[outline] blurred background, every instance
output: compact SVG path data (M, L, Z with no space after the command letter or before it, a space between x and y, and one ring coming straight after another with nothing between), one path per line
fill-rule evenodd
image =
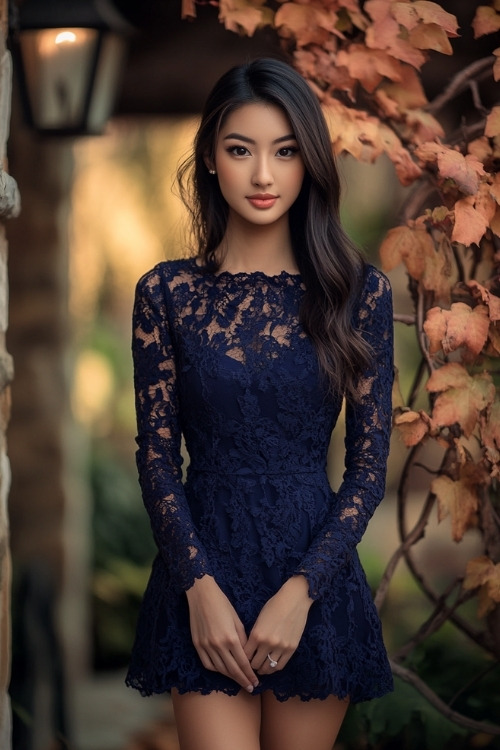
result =
M130 351L131 315L134 287L139 276L160 260L187 255L184 210L173 189L176 167L189 150L201 105L213 82L230 66L262 53L283 57L273 30L261 30L250 39L225 31L211 5L200 5L196 22L181 20L181 2L152 0L93 3L67 1L65 8L84 15L92 4L106 29L115 28L121 41L113 69L119 74L114 95L101 87L101 105L90 106L90 126L75 115L65 135L56 108L69 108L76 84L61 89L52 110L44 111L41 71L32 59L26 70L39 95L30 94L15 77L11 132L8 148L9 172L17 178L22 199L22 214L8 225L10 313L7 347L15 362L8 444L12 474L9 505L13 567L12 611L13 628L11 693L15 750L46 750L65 747L81 750L176 749L168 697L143 698L123 684L138 608L154 553L149 523L140 498L134 459L135 422ZM338 748L398 748L497 747L491 737L473 735L445 720L409 686L398 682L394 695L350 712ZM396 225L406 195L385 158L367 166L346 157L339 162L345 185L342 214L348 231L378 267L377 249L388 227ZM394 437L389 468L388 494L368 530L360 552L374 590L398 541L394 495L407 449ZM419 671L453 697L458 675L474 674L483 657L450 628L442 628L419 655ZM396 575L382 613L388 649L393 651L406 641L431 608L402 564ZM417 556L429 577L444 583L459 573L475 549L474 533L459 545L449 545L449 526L433 519ZM485 51L470 50L466 33L457 43L457 55L423 71L428 98L441 89L452 73ZM403 395L409 392L419 357L412 327L396 324L396 357ZM62 20L57 2L27 0L13 19L14 35ZM462 710L492 721L499 707L499 672L490 671L471 705L464 696ZM412 314L405 274L400 268L391 273L396 312ZM334 457L341 452L342 430L332 443L332 482L338 483L342 469ZM476 3L460 0L441 5L471 16ZM99 106L110 111L101 136L87 133L97 128ZM417 510L428 478L411 488ZM37 132L33 126L36 116L51 133Z

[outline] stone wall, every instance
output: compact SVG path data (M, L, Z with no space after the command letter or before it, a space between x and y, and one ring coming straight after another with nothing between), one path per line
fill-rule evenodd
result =
M16 215L19 211L19 196L16 183L7 172L6 149L10 119L12 68L10 55L6 49L7 21L8 15L7 0L0 0L0 747L5 750L11 747L11 714L10 703L7 691L9 682L11 657L10 634L10 604L11 564L9 544L9 525L7 509L7 500L10 484L10 470L6 447L6 432L10 410L10 385L13 374L12 359L6 350L5 338L8 322L7 247L4 224L4 220Z

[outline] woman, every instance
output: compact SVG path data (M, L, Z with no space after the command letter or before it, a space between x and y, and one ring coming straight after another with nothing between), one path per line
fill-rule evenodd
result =
M183 196L189 196L198 252L194 258L161 263L140 280L136 293L133 346L138 427L138 468L143 495L159 550L143 602L127 683L146 694L171 691L181 750L331 750L349 702L366 700L391 690L392 682L378 617L355 549L383 493L391 420L392 340L391 296L387 278L363 261L344 233L339 220L339 182L320 105L303 79L287 64L266 58L233 68L221 78L209 95L190 159L179 171ZM338 493L331 491L326 474L327 449L344 397L346 402L346 471ZM181 483L180 435L184 435L190 460L185 483Z

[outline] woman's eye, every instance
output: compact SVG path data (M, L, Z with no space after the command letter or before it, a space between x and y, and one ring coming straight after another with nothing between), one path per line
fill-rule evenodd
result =
M231 153L237 156L245 156L249 153L247 148L242 146L233 146L228 149L229 153Z
M289 157L298 152L298 148L297 147L293 147L289 146L291 147L284 147L278 150L278 156L285 157Z

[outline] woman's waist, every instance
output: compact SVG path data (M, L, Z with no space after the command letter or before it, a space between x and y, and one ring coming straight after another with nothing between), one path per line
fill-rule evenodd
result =
M225 456L221 459L191 461L187 469L187 476L192 477L199 474L219 475L223 477L265 476L314 475L325 477L327 473L326 461L314 463L309 460L302 460L298 458L289 459L277 458L268 458L257 456L244 460Z

